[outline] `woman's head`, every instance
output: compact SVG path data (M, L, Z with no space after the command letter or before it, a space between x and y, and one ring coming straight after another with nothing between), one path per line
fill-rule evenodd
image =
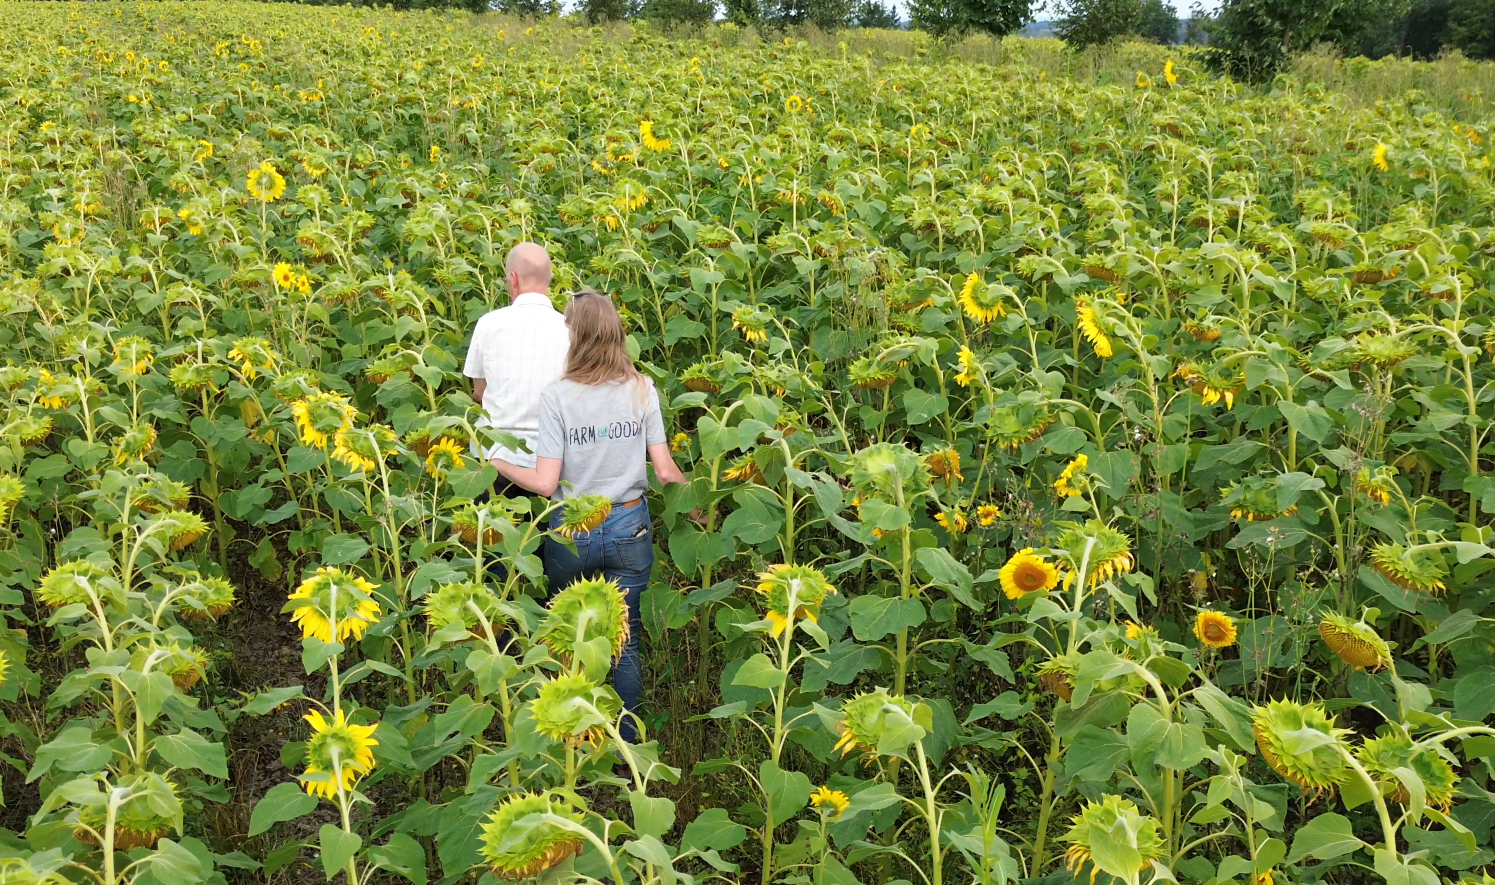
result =
M565 320L570 333L570 343L564 379L590 385L616 381L635 381L643 378L624 349L624 331L620 317L610 298L593 290L586 289L577 293L565 311Z

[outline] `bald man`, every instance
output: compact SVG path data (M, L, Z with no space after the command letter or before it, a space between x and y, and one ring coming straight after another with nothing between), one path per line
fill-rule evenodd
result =
M530 451L519 451L500 444L474 446L474 453L487 460L498 458L522 467L535 466L540 398L544 388L562 377L569 347L569 334L562 314L554 308L548 295L551 283L551 262L543 247L526 241L515 246L506 257L506 275L511 304L482 315L475 326L463 373L473 381L473 397L486 413L476 424L501 430L523 441ZM502 479L494 493L502 495L512 491ZM513 494L527 494L514 486Z

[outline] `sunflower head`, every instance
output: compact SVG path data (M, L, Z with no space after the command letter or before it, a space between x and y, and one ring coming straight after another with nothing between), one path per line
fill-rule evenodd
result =
M977 524L983 528L989 528L993 527L1002 515L1000 508L994 504L987 503L977 506L976 516Z
M616 720L623 707L618 695L609 687L599 686L580 672L561 675L545 682L529 705L536 729L539 733L558 741L564 741L573 746L583 742L599 746L605 734L604 726Z
M555 528L556 534L569 539L592 531L602 524L612 512L612 502L604 496L596 494L585 494L572 497L566 500L560 522Z
M767 611L764 618L772 624L771 634L775 637L781 635L794 618L802 617L816 623L820 606L827 596L837 592L821 571L802 565L776 564L758 575L757 593L763 597Z
M43 443L51 434L54 426L52 418L45 414L28 414L20 417L11 422L8 428L11 436L15 437L24 445L37 445Z
M364 372L365 377L375 384L381 384L397 376L408 376L410 372L411 360L408 356L402 353L376 359L372 361L365 367Z
M365 427L350 427L339 430L334 434L334 446L330 457L335 461L342 463L355 473L375 474L386 457L395 451L398 438L392 429L382 424L371 424Z
M292 404L292 414L297 426L301 441L304 445L321 450L326 450L329 440L341 432L351 429L358 416L358 411L344 396L330 392L315 392Z
M1070 654L1060 654L1041 664L1036 671L1040 686L1066 702L1072 699L1074 679L1078 673L1078 657Z
M1253 729L1258 747L1269 766L1285 779L1314 792L1331 791L1344 780L1346 772L1345 764L1337 749L1346 730L1334 728L1334 721L1318 703L1303 704L1284 699L1271 701L1267 705L1254 707L1252 715Z
M151 526L160 526L160 536L167 539L171 550L182 551L199 540L206 534L208 527L204 519L196 513L184 510L166 510L155 516L151 522Z
M111 571L84 560L74 560L57 566L47 573L38 584L33 594L38 601L54 608L77 604L89 604L96 598L105 603L123 601L122 589Z
M768 325L773 321L773 314L767 307L760 305L744 305L735 309L732 314L732 327L740 332L750 344L766 342L768 337Z
M936 450L925 455L925 461L931 475L948 486L960 483L964 478L961 472L961 459L958 451L950 448Z
M114 846L116 850L127 851L139 848L153 848L159 839L173 832L180 832L183 824L183 807L173 784L162 775L152 772L141 772L121 777L110 790L90 795L90 801L79 809L77 817L80 826L74 834L86 844L98 845L93 833L103 834L107 825L109 800L121 794L125 797L116 808Z
M536 641L549 647L556 656L568 664L574 659L580 660L588 674L599 679L606 676L607 669L621 654L630 634L629 615L625 597L617 582L600 579L581 579L552 596L548 613L535 634Z
M898 379L898 369L896 365L888 363L875 354L867 354L853 361L848 368L848 378L855 387L868 390L882 390L888 388Z
M1130 540L1126 535L1098 519L1091 519L1082 524L1068 524L1060 536L1056 547L1061 551L1071 567L1077 571L1086 560L1086 552L1088 547L1088 585L1093 587L1118 575L1132 571L1135 563L1130 547Z
M509 796L489 815L482 828L480 854L497 878L514 881L533 879L582 852L586 839L566 825L584 826L582 818L569 801L550 794L523 793Z
M373 595L374 585L361 577L325 566L303 581L290 595L281 612L290 612L292 621L300 626L304 638L316 638L325 643L344 642L349 638L360 639L369 626L380 617L380 605Z
M6 523L11 512L24 496L25 492L25 485L20 479L9 474L0 474L0 524Z
M1007 311L1004 302L1015 296L1010 287L1000 283L986 284L978 273L973 272L965 280L957 300L962 311L972 321L983 324L990 323L1006 315Z
M1295 504L1280 510L1278 500L1278 488L1275 480L1259 476L1248 476L1221 489L1222 504L1230 507L1231 518L1238 521L1258 521L1295 516L1299 510Z
M1159 822L1154 818L1141 812L1134 803L1117 795L1106 795L1098 802L1087 802L1081 812L1073 818L1071 827L1060 839L1069 845L1066 851L1066 865L1072 873L1078 874L1086 864L1093 864L1094 870L1104 872L1123 881L1133 881L1134 877L1162 855L1165 848Z
M984 368L978 356L969 347L962 345L957 352L957 372L953 379L962 387L967 387L974 383L979 382L984 376Z
M681 375L681 384L691 391L713 394L720 392L721 388L721 382L719 378L719 366L713 362L701 362L688 367Z
M443 479L451 470L463 468L464 464L462 447L454 440L446 437L442 437L429 447L425 461L425 471L438 480Z
M906 446L884 442L861 450L851 457L850 480L861 498L877 498L887 502L910 501L927 491L931 483L931 472L925 460Z
M338 709L329 720L320 710L314 710L304 717L313 729L306 745L306 767L299 779L307 792L331 800L341 792L350 792L356 779L369 773L376 766L372 748L379 744L374 738L376 724L360 725L349 722L343 709Z
M987 425L990 438L997 447L1015 452L1020 446L1036 440L1042 436L1053 422L1053 418L1047 407L1041 404L1026 404L998 406L990 410Z
M139 336L124 336L114 341L112 366L120 371L122 375L138 377L149 371L154 362L154 349L150 342Z
M1372 333L1359 335L1352 345L1349 356L1351 366L1357 368L1365 365L1369 365L1384 369L1394 367L1417 353L1416 345L1411 341L1401 336Z
M837 725L838 741L834 747L843 754L858 751L868 758L880 756L902 756L912 744L922 740L932 728L932 712L923 705L916 705L901 696L891 695L883 688L857 695L843 705L841 719Z
M1236 644L1237 630L1233 619L1224 613L1206 609L1198 612L1194 621L1193 630L1196 639L1205 646L1212 649L1224 649Z
M1035 593L1046 593L1058 586L1060 579L1059 569L1044 557L1034 553L1032 548L1025 548L1009 558L999 571L999 578L1004 594L1008 599L1016 600Z
M1114 353L1113 344L1106 330L1107 321L1103 314L1098 312L1091 300L1078 296L1075 300L1076 330L1090 345L1095 354L1102 359L1109 359ZM1086 266L1086 273L1097 277L1097 272L1114 273L1100 266Z
M191 578L177 588L178 595L176 599L180 616L187 619L202 618L216 618L229 611L236 600L236 596L233 586L227 581L221 578L194 574Z
M483 545L488 546L496 544L501 540L504 527L510 524L504 516L491 507L466 504L454 511L451 518L451 524L465 544L475 544L478 540L480 521L483 527Z
M272 371L275 367L278 359L269 342L262 338L247 337L236 340L228 354L228 358L237 364L242 375L247 379L253 380L262 371Z
M466 582L443 585L422 598L422 607L436 642L461 641L478 634L483 616L497 629L495 622L504 618L497 598L487 587Z
M1370 563L1372 568L1396 585L1410 591L1440 595L1446 591L1444 580L1448 575L1447 566L1438 551L1433 549L1414 550L1395 542L1379 542L1370 549Z
M849 806L849 798L844 792L837 790L832 790L827 786L821 786L810 795L810 803L823 817L833 822L839 819Z
M1371 625L1362 620L1353 620L1335 612L1326 612L1321 618L1319 625L1320 636L1338 658L1353 668L1376 671L1390 664L1391 659L1390 647Z
M269 388L271 394L281 401L287 403L292 403L318 392L321 382L318 374L310 370L296 369L279 373Z
M141 512L154 513L166 510L183 510L189 502L191 493L189 485L161 476L151 476L142 481L138 489L138 496L133 499L133 506Z
M157 431L152 424L145 422L137 422L125 430L115 443L115 463L121 465L142 461L153 451L157 438Z
M762 473L751 453L736 458L723 472L722 477L723 481L732 482L755 483L762 479Z
M265 160L249 172L246 181L246 191L253 197L263 202L272 202L279 199L284 193L286 185L285 180L272 161Z
M1357 759L1377 783L1382 793L1402 805L1411 805L1411 795L1396 773L1397 768L1413 771L1422 782L1426 805L1448 812L1459 780L1450 764L1438 751L1436 747L1417 748L1410 738L1397 730L1381 736L1367 739L1356 752Z
M177 688L183 691L190 691L201 679L205 672L208 662L208 656L200 650L190 646L184 647L175 642L166 647L155 649L142 655L143 659L154 659L154 668L170 677Z
M1076 497L1082 494L1086 488L1086 470L1088 466L1088 456L1080 454L1066 465L1057 480L1052 484L1057 495L1064 498Z

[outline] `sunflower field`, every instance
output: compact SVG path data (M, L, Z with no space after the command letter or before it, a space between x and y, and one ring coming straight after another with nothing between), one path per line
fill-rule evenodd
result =
M1131 44L1083 77L1024 61L1041 44L1010 39L1000 64L961 59L915 39L907 54L879 50L879 34L763 36L721 25L693 35L550 21L218 1L190 4L0 3L0 768L0 883L684 883L994 885L1015 882L1489 884L1495 819L1495 440L1495 168L1483 97L1442 105L1416 89L1366 102L1287 76L1258 91L1207 75L1188 51ZM599 580L546 588L537 557L553 504L481 498L496 473L469 454L478 410L459 371L474 320L507 301L502 260L517 241L541 241L556 259L556 304L585 284L610 293L624 314L631 349L662 392L672 445L691 482L652 496L658 557L642 611L646 691L634 740L607 675L631 625L618 587ZM596 518L580 501L565 526Z

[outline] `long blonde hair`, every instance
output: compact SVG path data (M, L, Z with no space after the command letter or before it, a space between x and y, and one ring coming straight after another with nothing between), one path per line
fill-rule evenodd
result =
M643 388L644 378L625 351L623 324L610 298L593 290L585 289L577 293L565 311L565 321L570 333L570 344L563 378L580 384L593 385L617 381L631 381Z

